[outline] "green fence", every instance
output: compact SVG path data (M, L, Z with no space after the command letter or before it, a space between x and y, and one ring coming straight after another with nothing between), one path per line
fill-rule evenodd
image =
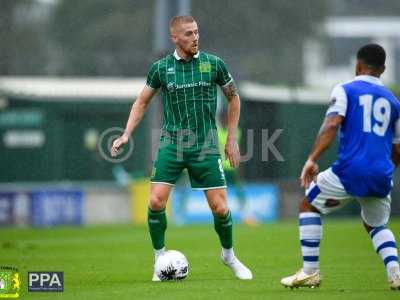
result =
M112 168L116 165L102 158L97 148L97 142L100 135L107 129L113 127L124 127L132 104L127 101L122 102L114 101L70 101L57 99L57 101L42 101L12 97L8 99L10 105L7 109L0 112L0 134L2 138L0 142L0 182L32 181L80 180L112 180ZM123 164L129 171L133 168L136 173L150 173L150 159L148 155L151 149L150 141L149 118L146 116L133 137L136 146L131 156Z
M291 179L298 177L320 127L327 107L323 105L311 104L243 101L241 126L243 134L241 145L242 152L246 153L249 149L251 139L250 135L252 131L254 136L253 154L251 159L244 163L243 167L245 178L254 180L285 178ZM320 168L326 168L335 158L337 146L336 143L324 156L320 163ZM280 156L275 154L262 143L262 138L264 132L264 141L272 138L274 133L279 136L273 144L279 152ZM262 152L264 152L264 162L263 156Z

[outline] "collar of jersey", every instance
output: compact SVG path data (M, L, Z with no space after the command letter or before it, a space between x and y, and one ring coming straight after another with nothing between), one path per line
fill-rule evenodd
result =
M179 61L181 60L185 60L179 56L177 52L177 50L175 50L173 56L174 54L175 59ZM198 51L194 56L193 54L193 58L198 58L199 56L200 51Z
M355 80L359 80L368 82L376 85L380 85L383 86L383 84L379 78L373 76L367 75L360 75L355 77Z

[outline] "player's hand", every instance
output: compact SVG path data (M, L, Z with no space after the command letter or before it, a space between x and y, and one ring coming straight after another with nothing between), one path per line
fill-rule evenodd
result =
M240 154L239 147L236 140L234 139L230 139L228 138L226 142L225 149L225 155L226 159L228 159L230 163L230 166L235 168L238 167L238 166L240 162Z
M319 169L318 165L315 161L308 159L305 164L302 170L301 177L300 175L301 186L305 188L308 188L311 182L317 179L316 178L316 177L319 171Z
M114 140L112 146L110 150L112 158L118 155L120 150L122 146L128 142L129 138L127 135L123 134L118 138Z

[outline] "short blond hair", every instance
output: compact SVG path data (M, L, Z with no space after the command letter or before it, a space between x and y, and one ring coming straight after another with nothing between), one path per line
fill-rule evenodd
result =
M178 24L185 23L189 23L196 22L196 21L192 16L188 15L184 16L175 16L170 20L169 27L171 32L175 29Z

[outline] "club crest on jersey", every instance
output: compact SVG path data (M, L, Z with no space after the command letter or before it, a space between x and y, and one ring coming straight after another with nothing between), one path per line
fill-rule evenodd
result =
M204 63L200 63L199 68L200 72L203 73L207 73L211 72L211 64L208 62L202 62Z
M174 82L169 82L167 85L167 90L170 92L174 92L176 88L176 86Z
M174 67L171 67L167 68L167 74L175 74L175 68Z
M331 106L335 105L336 101L337 101L336 97L333 97L330 101L329 106Z

